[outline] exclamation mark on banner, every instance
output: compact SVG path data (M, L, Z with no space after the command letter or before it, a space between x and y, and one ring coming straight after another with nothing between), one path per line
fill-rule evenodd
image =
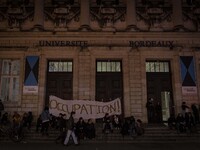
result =
M120 98L117 102L117 106L119 114L121 112L120 109L121 111L120 104Z

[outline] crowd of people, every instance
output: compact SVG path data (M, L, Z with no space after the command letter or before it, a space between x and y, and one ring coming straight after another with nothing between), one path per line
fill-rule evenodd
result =
M48 108L46 107L39 117L38 117L36 125L36 132L41 132L43 136L44 135L48 135L48 131L49 125L53 128L54 128L60 131L60 133L56 139L55 138L56 143L63 143L64 145L68 145L69 140L71 136L76 146L77 145L79 144L80 140L89 139L94 139L96 136L96 130L95 126L96 126L92 119L84 120L81 116L76 123L74 119L75 112L71 112L70 117L66 119L66 115L60 113L58 117L56 117L52 115L48 112ZM107 134L116 131L124 136L128 135L133 136L141 135L144 133L144 129L142 121L139 119L136 120L133 116L126 118L122 119L117 115L110 116L107 112L104 117L102 119L102 132Z
M92 119L84 120L81 116L76 123L74 119L75 112L71 112L70 117L66 119L66 114L60 113L57 117L50 114L49 112L49 108L45 107L44 109L37 119L36 126L36 132L40 133L44 136L48 136L49 126L56 129L61 132L55 140L57 143L60 142L67 146L71 135L75 145L79 145L80 140L89 139L93 139L96 137L96 133L95 124ZM110 116L107 112L102 119L102 132L105 134L116 132L120 133L122 136L126 136L126 135L134 137L144 134L144 125L140 119L136 119L132 116L126 118L122 118L118 115ZM200 123L200 112L197 106L194 104L189 107L184 101L181 106L181 112L177 116L171 115L168 120L168 125L170 129L176 129L178 133L188 132L194 132L195 130L196 124ZM33 119L33 115L31 111L25 112L21 115L16 111L12 116L5 111L1 117L0 115L0 123L3 125L12 125L12 127L16 129L17 132L21 132L22 127L26 127L29 131L32 126ZM0 105L1 113L4 109L3 105Z
M33 118L32 112L25 112L22 116L17 112L13 112L15 113L11 116L6 112L5 112L0 119L0 122L2 125L9 126L9 125L14 127L15 129L15 127L19 128L20 127L27 127L27 129L30 129L32 124Z
M117 130L123 135L121 136L129 135L134 136L138 135L142 135L144 133L144 129L142 121L139 119L136 120L134 116L129 117L121 119L118 115L109 116L109 115L110 114L106 113L103 119L103 133L107 133L111 132L112 134L113 130L113 129Z
M198 105L192 104L190 108L186 103L187 102L182 102L181 108L181 112L176 116L175 115L171 115L168 119L168 125L170 129L174 129L177 130L178 133L183 133L187 132L191 133L196 132L196 125L200 123L200 112L197 106Z
M4 112L2 116L1 118L0 116L0 125L7 130L11 131L13 133L11 134L18 142L18 140L22 140L24 136L25 130L25 129L30 130L31 128L32 123L33 119L33 117L32 112L26 112L21 116L18 112L14 112L13 115L9 114L6 112Z
M64 114L60 113L58 117L51 115L48 110L48 106L47 108L46 106L44 110L38 118L37 120L36 127L36 132L41 132L43 136L44 135L47 135L48 137L48 132L49 126L60 131L60 133L56 139L55 138L56 143L62 142L64 145L68 145L68 143L71 135L75 144L75 145L79 145L79 141L86 138L91 139L95 138L96 134L95 128L95 124L93 123L92 119L88 119L87 122L81 117L79 119L75 124L74 118L75 112L71 112L70 117L68 118L66 118L66 114Z

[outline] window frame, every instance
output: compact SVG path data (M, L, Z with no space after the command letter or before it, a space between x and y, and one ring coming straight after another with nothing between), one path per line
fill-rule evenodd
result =
M158 60L152 61L148 61L148 59L145 63L145 69L146 73L169 73L170 71L170 61L156 61Z
M96 72L99 73L105 73L107 72L118 73L122 72L122 61L120 60L96 60Z
M51 73L73 73L73 60L69 59L71 60L48 60L48 72ZM58 63L58 68L57 69L56 71L54 67L54 70L50 70L50 63ZM63 68L66 66L68 68ZM59 67L61 67L62 65L62 69L60 68Z
M2 101L17 102L20 100L20 72L21 68L20 59L16 58L17 59L9 58L5 58L7 59L2 58L1 60L0 58L0 99L1 97ZM5 66L8 64L10 66ZM8 71L5 71L6 70Z

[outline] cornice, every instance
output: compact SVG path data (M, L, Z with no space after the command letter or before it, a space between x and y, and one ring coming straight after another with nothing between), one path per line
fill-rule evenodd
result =
M83 38L87 39L91 38L95 38L99 39L104 38L139 38L137 39L144 38L159 38L163 39L166 38L177 39L181 39L185 38L189 40L189 39L200 38L200 32L0 32L0 39L4 39L4 40L12 38L13 39L24 39L31 38L29 39L40 38L53 38L51 39L58 38L69 38L73 39L78 38Z

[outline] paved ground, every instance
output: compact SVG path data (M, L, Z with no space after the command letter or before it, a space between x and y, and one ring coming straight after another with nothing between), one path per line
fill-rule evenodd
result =
M84 150L199 150L200 148L200 143L155 143L136 143L128 144L110 143L97 143L99 144L93 143L85 143L78 146L72 145L68 146L64 146L60 144L48 143L3 143L0 142L0 150L81 150L79 149Z

